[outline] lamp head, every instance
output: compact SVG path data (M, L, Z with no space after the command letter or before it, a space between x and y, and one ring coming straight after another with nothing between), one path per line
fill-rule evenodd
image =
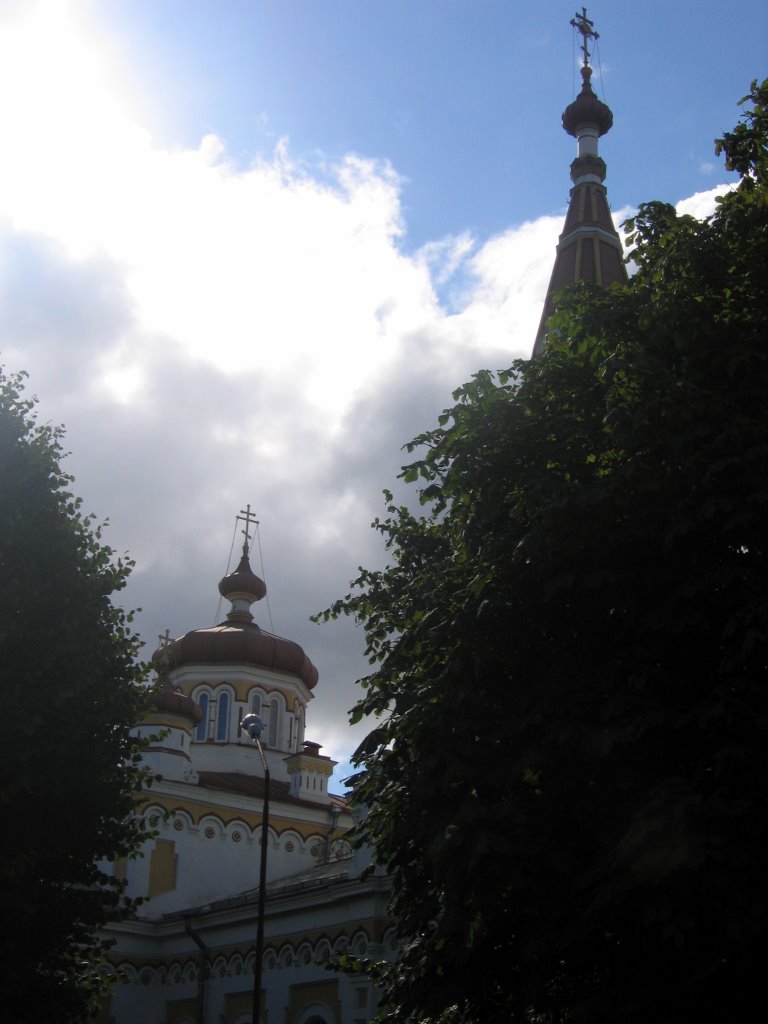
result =
M240 728L246 732L252 740L259 740L265 727L265 723L260 716L254 713L249 713L241 719Z

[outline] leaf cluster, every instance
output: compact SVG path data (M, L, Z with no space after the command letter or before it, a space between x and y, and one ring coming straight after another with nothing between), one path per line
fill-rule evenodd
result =
M82 1021L97 1007L103 988L100 966L105 949L96 931L130 908L122 896L123 883L99 869L98 862L133 853L144 836L144 824L132 816L137 794L147 780L137 761L139 746L130 733L141 712L145 695L143 670L137 662L138 639L131 628L130 616L112 603L112 595L123 587L133 563L117 557L101 540L101 527L81 513L81 502L71 491L72 478L61 469L63 430L37 421L34 402L23 394L23 375L7 376L0 371L0 769L0 814L4 823L0 844L0 904L4 925L0 954L3 965L0 997L4 1010L13 1021Z
M698 222L663 203L646 203L627 227L637 272L628 284L607 291L581 284L563 294L542 356L497 375L482 371L455 393L437 428L413 440L404 478L420 485L421 516L388 500L388 517L375 523L392 556L383 572L361 571L350 594L323 614L353 614L365 628L372 669L352 719L373 718L376 724L357 752L356 798L369 807L363 829L394 880L392 908L402 939L402 953L385 980L385 1007L392 1020L456 1022L713 1022L737 1018L763 999L758 959L768 899L763 868L768 787L768 580L765 545L768 491L768 214L764 168L766 83L751 90L752 108L720 145L743 179L706 222Z

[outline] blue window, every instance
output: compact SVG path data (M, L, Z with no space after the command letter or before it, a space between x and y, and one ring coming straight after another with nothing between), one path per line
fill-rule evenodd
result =
M270 703L268 721L268 736L267 743L270 748L276 748L278 744L279 730L280 704L275 697Z
M228 693L221 693L218 700L218 710L216 732L216 741L221 742L226 741L228 736L228 724L230 699Z
M196 728L194 739L199 742L204 742L207 737L207 731L209 712L209 694L203 693L197 697L197 702L202 712L202 717Z

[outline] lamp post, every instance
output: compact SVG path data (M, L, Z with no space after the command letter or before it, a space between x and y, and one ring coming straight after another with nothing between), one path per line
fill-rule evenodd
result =
M255 957L252 1020L253 1024L260 1024L260 999L262 983L262 975L266 882L268 830L269 815L270 775L260 740L265 724L258 714L251 713L243 717L240 726L255 742L261 761L264 774L264 789L261 837L260 876L258 902L256 946Z

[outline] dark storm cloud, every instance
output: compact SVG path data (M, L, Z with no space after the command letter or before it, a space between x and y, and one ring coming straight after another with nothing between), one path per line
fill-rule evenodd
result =
M63 246L39 234L14 231L6 221L0 227L0 356L10 370L35 369L35 388L54 390L58 394L81 390L89 380L96 360L115 341L132 321L131 302L117 265L105 258L92 258L75 261L68 257Z

